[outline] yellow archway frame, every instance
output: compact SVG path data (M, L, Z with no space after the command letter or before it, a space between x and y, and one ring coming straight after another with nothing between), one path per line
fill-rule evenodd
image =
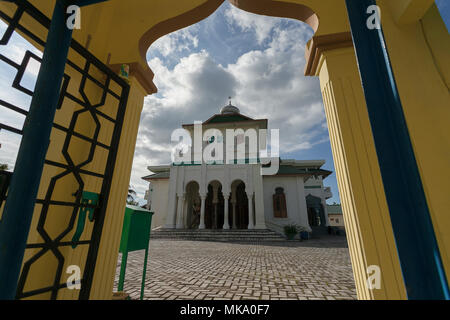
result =
M297 19L310 25L316 33L306 46L305 76L319 76L329 131L357 292L360 299L405 299L406 295L369 121L349 27L344 0L228 0L236 7L257 14ZM414 149L447 277L450 273L449 251L450 245L449 184L450 116L449 84L450 80L450 42L447 30L433 0L378 0L377 4L381 7L383 28ZM159 37L202 20L211 14L222 4L224 0L154 0L150 1L132 0L111 0L103 3L83 8L81 29L74 32L74 39L85 45L102 61L115 68L124 63L129 64L131 89L111 190L91 293L91 299L111 299L127 191L139 122L145 96L156 92L152 73L147 64L145 56L148 48ZM50 259L35 270L29 286L42 285L46 278L42 276L50 269L54 261ZM369 288L367 281L368 266L379 266L381 273L381 288ZM29 0L50 18L55 1ZM83 263L86 253L73 254L69 249L64 253L68 264ZM62 290L57 298L66 300L77 296L72 291ZM35 218L30 233L29 242L36 239ZM58 228L62 222L54 217L54 228ZM8 9L12 4L0 2L0 7ZM64 114L57 113L57 117L64 118ZM79 145L79 152L83 153L83 146ZM41 181L47 180L45 171Z

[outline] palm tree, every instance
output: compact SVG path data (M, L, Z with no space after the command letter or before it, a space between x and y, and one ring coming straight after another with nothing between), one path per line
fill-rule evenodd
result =
M135 201L135 197L137 194L135 190L134 190L132 186L129 186L127 198L127 204L132 205L138 205L138 203L139 202Z

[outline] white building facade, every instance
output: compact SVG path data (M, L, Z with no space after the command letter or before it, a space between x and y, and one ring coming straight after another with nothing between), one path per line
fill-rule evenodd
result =
M267 129L268 119L253 119L240 114L239 109L230 104L202 124L201 149L192 147L187 151L195 160L168 165L147 167L153 173L142 178L150 183L147 193L148 206L154 213L152 226L170 229L268 229L282 233L284 225L293 224L304 227L309 231L329 226L326 202L332 195L329 187L324 187L323 181L331 172L320 168L325 164L325 160L279 160L278 169L275 174L263 175L262 170L263 165L251 150L250 128L256 131ZM246 151L234 161L196 161L195 153L202 152L214 141L220 141L220 150L212 150L213 159L216 155L226 157L227 151L237 155L240 145ZM182 125L194 143L198 140L194 136L194 124ZM225 131L234 129L233 143L231 147L226 143L232 141ZM257 150L265 143L257 141Z

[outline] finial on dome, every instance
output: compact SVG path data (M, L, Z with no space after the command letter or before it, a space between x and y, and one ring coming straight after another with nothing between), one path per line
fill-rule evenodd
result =
M237 107L233 106L231 101L232 97L230 95L229 97L229 104L221 109L221 114L231 114L240 113L240 111Z

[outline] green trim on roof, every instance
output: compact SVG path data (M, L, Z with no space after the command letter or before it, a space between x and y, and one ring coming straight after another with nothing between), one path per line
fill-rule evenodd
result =
M288 174L304 174L308 172L305 169L287 165L280 165L279 168L277 175Z
M234 159L233 161L229 161L227 164L256 164L260 163L260 159L258 158L253 158L251 159L247 158L245 159ZM183 162L179 163L172 163L173 166L190 166L201 165L201 162ZM217 161L205 161L206 166L207 165L222 165L226 164L223 161L219 160Z
M283 165L281 164L278 171L277 175L295 175L299 174L316 175L320 175L324 176L324 178L331 174L332 172L327 170L321 169L314 169L310 168L300 167L289 165Z
M342 214L342 210L341 205L337 205L339 204L335 205L327 205L327 210L328 214Z
M322 175L325 177L333 172L327 170L321 169L314 169L289 165L280 165L278 171L276 175ZM141 179L169 178L170 172L166 171L144 177ZM244 161L244 159L234 160L234 164L255 164L260 163L260 159L250 159L246 158ZM184 162L180 163L172 163L172 166L197 166L201 165L201 162ZM215 161L217 162L205 163L208 165L224 165L223 161ZM305 186L305 189L310 189L321 188L321 186ZM270 165L263 165L263 167L267 167ZM233 162L228 163L233 165Z
M253 121L253 120L238 114L233 114L235 115L217 115L212 118L208 121L205 123L215 123L232 122L249 121Z

